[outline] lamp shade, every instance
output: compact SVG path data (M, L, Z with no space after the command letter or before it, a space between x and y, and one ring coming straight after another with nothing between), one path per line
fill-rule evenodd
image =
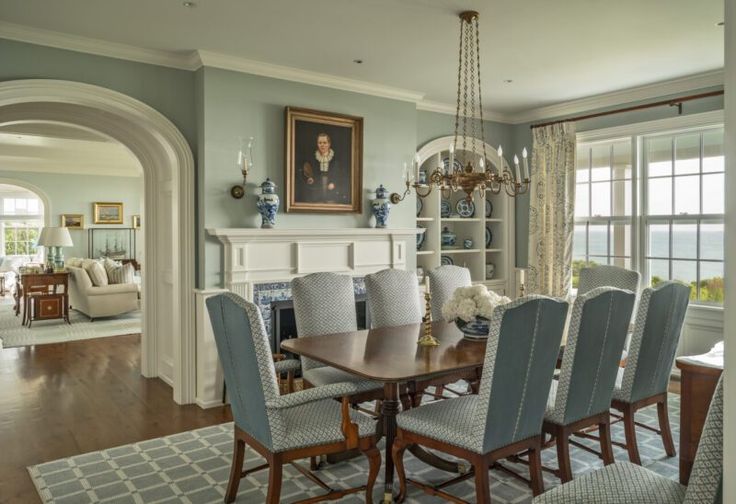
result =
M65 247L74 246L68 229L63 227L43 227L38 240L38 245L43 246L54 246Z

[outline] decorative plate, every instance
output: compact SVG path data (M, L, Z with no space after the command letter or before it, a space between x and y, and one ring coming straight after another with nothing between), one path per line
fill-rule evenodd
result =
M451 257L446 255L442 255L441 258L441 265L445 266L448 265L454 265L454 262Z
M416 198L416 216L419 217L421 212L423 208L423 204L422 197L421 199L418 195Z
M492 241L493 235L492 231L491 231L490 227L486 226L485 231L485 245L488 249Z
M459 216L463 218L468 218L473 217L475 210L474 203L463 198L457 201L456 206L456 210Z
M463 167L462 163L456 158L455 157L453 165L455 171L462 171ZM445 157L442 161L445 172L447 172L450 164L449 157Z
M418 252L421 248L425 240L425 237L426 231L424 232L419 232L417 233L416 242L416 248Z
M441 218L448 218L452 215L451 214L452 209L450 201L442 198L441 203Z
M488 199L486 199L485 202L485 217L489 219L492 215L493 210L493 206L492 202Z

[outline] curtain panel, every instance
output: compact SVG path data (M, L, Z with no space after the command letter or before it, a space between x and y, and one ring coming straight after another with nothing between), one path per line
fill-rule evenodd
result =
M574 227L575 179L575 163L576 149L575 122L567 122L533 129L533 143L531 177L529 239L528 278L528 292L558 297L564 297L568 295L571 286L572 268L572 244Z

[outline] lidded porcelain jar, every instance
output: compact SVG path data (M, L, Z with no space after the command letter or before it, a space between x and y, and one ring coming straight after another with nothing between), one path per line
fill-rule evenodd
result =
M444 228L441 234L441 243L442 247L451 247L455 245L457 239L457 235L447 227Z
M262 220L261 228L273 228L275 225L276 216L280 202L279 198L275 191L277 186L268 177L261 185L261 193L258 197L257 203L257 207Z
M388 198L388 191L382 184L375 190L376 198L371 201L371 208L376 220L376 228L385 228L387 225L391 204Z

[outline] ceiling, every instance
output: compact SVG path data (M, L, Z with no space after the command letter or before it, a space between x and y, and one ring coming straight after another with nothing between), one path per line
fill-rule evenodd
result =
M77 174L101 176L113 176L142 177L142 169L138 161L130 151L121 144L93 132L75 127L61 124L33 122L0 126L0 171L16 171L61 174Z
M511 114L576 99L723 68L723 28L715 25L723 19L723 0L568 0L553 2L546 0L196 0L193 8L184 7L181 0L123 0L118 2L94 0L0 0L0 19L6 22L179 54L201 50L414 91L430 102L455 103L459 19L457 13L471 8L480 12L483 103L496 113Z

